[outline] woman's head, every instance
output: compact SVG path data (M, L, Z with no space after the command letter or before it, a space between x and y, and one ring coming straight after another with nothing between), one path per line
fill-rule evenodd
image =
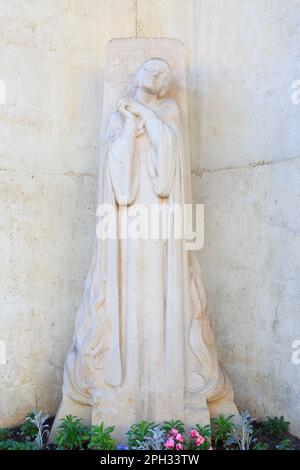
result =
M141 88L147 92L151 94L155 94L159 98L163 98L167 94L171 81L172 77L172 73L171 68L167 62L162 59L158 58L151 58L143 63L139 68L134 78L134 88Z

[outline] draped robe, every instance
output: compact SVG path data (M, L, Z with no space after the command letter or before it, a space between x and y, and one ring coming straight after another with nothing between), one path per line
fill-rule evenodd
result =
M86 281L85 289L77 317L73 344L68 354L64 374L64 399L91 406L94 421L104 420L108 424L119 424L125 427L141 419L156 421L175 418L191 421L198 409L205 407L207 400L215 400L229 393L232 399L230 384L218 361L214 344L206 314L206 302L199 265L194 256L185 249L185 239L122 239L117 235L115 239L96 239L92 262ZM174 99L162 98L152 108L159 121L159 130L155 137L155 142L151 142L145 124L136 132L126 124L119 113L113 113L109 120L100 163L98 204L112 204L119 216L138 203L149 207L153 204L162 205L182 204L189 202L190 176L186 158L180 107Z

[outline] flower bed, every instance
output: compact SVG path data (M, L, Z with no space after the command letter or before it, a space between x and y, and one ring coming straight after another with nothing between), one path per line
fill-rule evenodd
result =
M300 440L289 433L289 423L282 417L267 418L264 422L256 422L247 412L243 412L239 420L233 423L233 416L225 417L221 415L217 418L212 419L211 426L202 426L198 424L188 431L180 420L165 422L159 424L145 421L133 424L127 434L127 442L117 442L113 436L115 426L106 427L103 422L89 429L82 425L81 420L74 416L67 416L61 421L54 439L54 444L48 444L49 431L54 420L40 412L30 412L21 426L13 429L0 429L0 450L53 450L57 449L116 450L166 450L171 451L194 450L198 451L209 450L296 450L300 450Z

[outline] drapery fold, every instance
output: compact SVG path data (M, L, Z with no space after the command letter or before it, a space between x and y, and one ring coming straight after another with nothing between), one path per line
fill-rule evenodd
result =
M159 130L154 147L149 141L146 129L137 136L131 127L125 127L119 114L115 113L111 116L102 150L99 171L99 182L98 205L109 204L115 209L116 215L127 206L145 201L143 195L147 194L147 203L163 201L167 204L179 204L183 207L185 203L190 202L190 176L179 107L173 99L163 99L155 112L159 121ZM122 278L127 275L121 271L121 254L117 216L115 238L96 239L92 263L86 280L85 289L76 321L74 340L66 362L64 381L65 394L77 401L93 405L94 395L105 386L120 388L124 381L124 359L121 346L121 317L125 315L141 315L140 311L127 311L120 290L129 288ZM184 247L185 240L170 239L167 243L162 260L163 267L164 327L162 332L164 345L162 373L168 390L176 389L183 406L185 391L195 396L196 401L201 397L215 399L224 393L224 376L217 359L206 316L204 295L199 266L193 255L187 252ZM177 375L178 367L184 370L183 374ZM154 255L153 262L160 262ZM193 285L197 295L193 295ZM139 289L138 285L130 288ZM126 255L130 257L130 250Z

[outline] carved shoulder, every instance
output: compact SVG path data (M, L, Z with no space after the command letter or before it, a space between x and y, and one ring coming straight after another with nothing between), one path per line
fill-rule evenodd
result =
M173 124L180 128L182 127L182 112L180 107L178 103L175 99L169 98L165 98L162 103L161 106L161 114L163 119L169 124Z

